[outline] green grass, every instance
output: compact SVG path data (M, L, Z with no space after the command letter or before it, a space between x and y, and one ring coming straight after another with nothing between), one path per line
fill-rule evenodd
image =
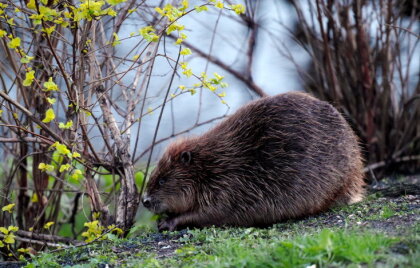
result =
M284 239L279 237L264 238L270 231L250 230L246 237L227 231L215 233L211 230L196 231L195 235L203 246L197 247L186 246L177 250L177 255L178 262L172 263L189 267L305 267L315 264L319 267L325 267L329 264L373 264L378 261L385 260L386 251L395 240L380 234L348 232L349 231L324 229L313 234L299 235Z
M360 265L371 267L379 265L390 267L397 263L409 267L414 267L418 257L418 250L415 243L409 244L408 242L403 244L408 251L417 255L393 253L393 247L402 243L401 239L366 230L324 229L302 234L291 232L282 232L276 228L266 229L247 228L247 229L236 228L226 229L210 228L202 230L192 230L175 240L176 244L168 243L172 247L179 247L168 256L158 258L155 250L147 244L154 239L147 235L133 240L118 239L113 241L65 251L55 255L45 254L32 263L29 267L58 267L78 263L78 267L95 267L100 264L137 267L300 267L305 267L313 265L317 267L341 267L345 266L356 267Z
M319 216L298 221L284 222L267 229L249 228L212 228L160 234L149 227L140 227L127 239L114 238L86 246L50 253L45 253L34 259L27 267L61 267L65 266L84 267L97 267L104 264L113 265L119 267L265 267L419 267L420 259L420 224L417 220L420 210L403 198L391 200L369 196L365 202L339 208Z

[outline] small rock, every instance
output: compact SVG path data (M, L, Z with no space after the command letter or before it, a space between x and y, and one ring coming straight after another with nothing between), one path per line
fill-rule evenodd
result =
M410 201L413 200L415 200L417 197L413 195L406 195L405 198L406 199Z

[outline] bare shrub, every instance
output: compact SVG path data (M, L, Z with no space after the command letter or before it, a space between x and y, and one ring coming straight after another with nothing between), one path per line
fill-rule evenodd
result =
M187 44L187 30L181 19L197 12L214 12L235 17L246 12L242 5L203 1L197 6L190 5L188 1L155 1L114 0L48 1L41 0L19 1L1 1L0 12L0 134L1 166L0 225L10 229L0 233L0 242L14 245L18 239L22 246L31 245L52 246L73 241L55 235L60 231L76 239L82 235L88 242L103 238L105 232L126 232L133 225L139 204L139 196L151 163L153 145L221 118L217 116L201 121L199 117L192 127L172 133L170 137L157 137L164 107L183 94L192 95L198 92L200 105L203 101L202 91L206 91L219 102L225 103L223 89L227 85L220 74L197 73L189 65L192 43ZM153 113L158 117L152 123L151 137L140 136L140 129L145 129L144 119ZM136 173L134 165L145 158L148 166ZM142 139L149 139L152 145L146 148L137 146ZM84 224L89 229L81 234L84 222L81 217L92 221ZM187 87L178 84L181 78L188 82ZM9 246L1 249L7 257ZM197 48L194 53L205 53ZM235 70L225 65L231 73Z
M340 108L357 132L365 149L366 163L371 170L377 169L381 175L398 170L418 171L420 160L420 132L419 37L418 33L419 9L419 1L396 1L392 0L376 1L339 1L317 0L315 1L291 1L297 15L296 30L296 41L310 54L311 62L307 72L301 72L301 76L305 83L305 89L322 99L329 101Z

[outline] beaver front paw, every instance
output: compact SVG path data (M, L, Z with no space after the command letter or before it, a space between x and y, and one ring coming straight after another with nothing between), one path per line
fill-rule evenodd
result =
M160 219L157 224L158 226L158 230L159 232L166 231L175 231L177 227L177 223L176 218L163 218L165 219Z

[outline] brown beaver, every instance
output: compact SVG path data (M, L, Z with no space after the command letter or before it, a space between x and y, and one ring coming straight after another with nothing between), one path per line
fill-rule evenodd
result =
M248 104L201 136L182 139L174 142L169 146L152 174L142 201L145 207L158 214L167 214L165 218L158 223L159 230L173 230L188 227L223 226L267 226L284 220L301 217L318 213L338 204L347 204L360 201L364 195L363 165L357 138L347 122L332 105L303 93L287 93L271 97L264 97Z

